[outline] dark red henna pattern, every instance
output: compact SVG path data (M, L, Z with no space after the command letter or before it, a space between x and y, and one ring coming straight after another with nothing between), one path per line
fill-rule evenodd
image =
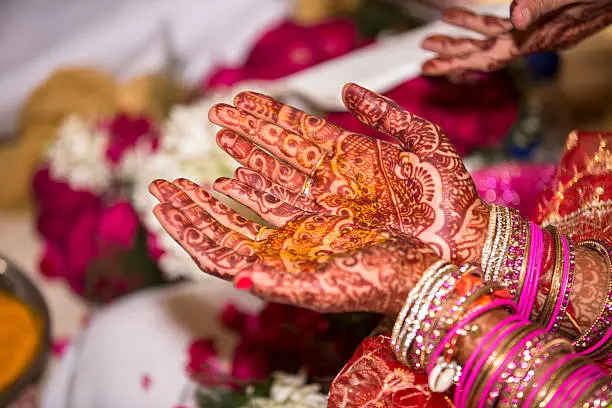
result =
M454 38L438 35L427 38L422 44L425 49L438 53L439 57L427 61L423 66L423 73L429 75L456 75L471 71L492 72L502 68L518 56L524 56L535 52L565 50L597 32L612 23L612 1L588 1L586 2L574 2L544 15L523 31L514 29L510 20L492 16L478 15L466 9L451 9L446 11L443 18L446 22L487 36L487 40L478 40L466 38ZM516 7L512 7L513 18L518 19L515 14L522 11L523 7L515 12Z

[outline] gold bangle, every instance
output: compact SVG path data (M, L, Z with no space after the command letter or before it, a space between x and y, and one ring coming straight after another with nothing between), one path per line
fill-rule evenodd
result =
M556 228L550 226L545 229L550 232L554 240L555 256L553 272L551 279L551 284L549 292L537 318L537 322L545 328L553 314L555 305L557 302L560 295L560 288L563 275L564 266L563 253L563 247L560 234Z

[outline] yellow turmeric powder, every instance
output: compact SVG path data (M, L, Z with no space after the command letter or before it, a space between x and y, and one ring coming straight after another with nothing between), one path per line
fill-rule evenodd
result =
M31 363L36 354L42 339L43 325L39 315L33 310L14 296L0 290L0 392L13 384L25 371Z

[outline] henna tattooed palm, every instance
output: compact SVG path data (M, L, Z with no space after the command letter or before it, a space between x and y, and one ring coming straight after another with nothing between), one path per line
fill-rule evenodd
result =
M488 220L489 209L479 198L473 182L461 159L443 131L437 126L404 110L395 102L354 84L348 84L343 91L344 104L363 123L393 137L398 143L392 144L371 137L353 133L261 94L246 91L235 96L234 106L219 104L210 109L209 119L224 128L217 135L218 144L244 166L237 170L233 179L220 179L214 184L216 189L252 209L272 225L280 226L304 214L329 214L376 222L420 239L433 247L439 255L457 262L479 258Z
M485 72L492 72L504 67L515 58L537 52L561 50L567 49L612 23L612 1L598 1L588 0L584 2L572 2L564 7L543 16L523 31L514 29L511 20L493 16L476 14L466 9L452 8L445 11L442 19L450 24L471 30L488 38L483 39L467 38L456 38L443 35L436 35L426 38L422 45L426 50L437 52L439 56L425 62L422 69L425 75L459 75L476 71Z
M314 215L299 217L276 230L261 226L244 218L218 201L194 183L180 178L173 183L157 179L151 184L150 191L160 202L154 211L162 226L191 256L203 271L227 280L234 280L238 287L251 289L254 294L266 300L280 302L313 309L322 312L365 311L378 312L393 315L399 311L406 296L424 271L439 258L430 247L402 234L395 234L380 225L346 216Z

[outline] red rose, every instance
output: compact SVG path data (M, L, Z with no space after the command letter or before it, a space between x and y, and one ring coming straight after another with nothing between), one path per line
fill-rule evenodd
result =
M213 340L207 339L198 339L190 344L188 350L189 359L186 370L190 375L203 374L213 374L218 371L218 366L219 362L217 358L217 351Z
M103 210L99 220L98 233L98 239L101 250L112 248L130 249L132 246L139 227L139 221L137 215L129 202L122 201L114 204L108 207Z
M247 315L238 309L235 305L230 303L223 308L219 314L218 318L223 327L227 328L240 334L244 331Z
M110 162L114 164L119 163L124 154L129 148L133 148L142 137L148 137L153 149L157 148L158 139L154 132L152 124L146 117L133 117L123 114L117 114L108 125L109 139L106 155Z
M246 342L241 342L235 347L231 369L231 378L239 382L249 382L255 380L261 380L267 377L270 371L268 367L269 359L267 355L258 347L254 347ZM274 346L277 345L273 343L269 346Z

